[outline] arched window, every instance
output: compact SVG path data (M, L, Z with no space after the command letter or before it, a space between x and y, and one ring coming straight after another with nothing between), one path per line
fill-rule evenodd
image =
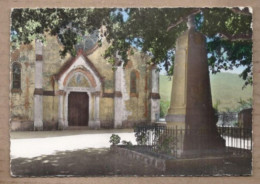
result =
M137 87L138 81L138 71L134 70L132 72L131 70L130 77L130 96L135 97L139 96L138 95L138 91Z
M136 85L136 72L134 71L132 71L130 75L130 92L132 93L136 93L137 92Z
M12 66L12 89L15 90L20 90L21 88L21 65L18 63L14 63Z

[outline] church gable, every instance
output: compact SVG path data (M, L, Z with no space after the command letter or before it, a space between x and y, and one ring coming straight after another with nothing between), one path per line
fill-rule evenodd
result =
M88 84L91 84L88 86L93 88L97 87L97 83L95 77L91 72L92 71L90 71L83 66L81 65L77 67L69 72L65 77L63 81L63 84L61 85L65 86L70 87L68 86L71 81L71 78L76 77L79 75L80 75L86 79ZM76 86L78 85L78 87L83 87L85 86L81 86L78 84L82 83L80 84L84 85L84 83L80 82L77 80L75 81L78 81Z
M65 87L69 85L73 85L76 86L81 84L87 86L96 87L97 89L95 90L100 90L102 85L103 85L103 78L98 71L91 61L82 53L79 53L78 56L71 60L70 60L63 65L59 72L55 75L55 79L58 81L59 85L59 89L63 89ZM84 79L85 77L85 82L84 80L73 83L74 82L70 80L77 74L76 73L80 74ZM76 78L74 81L77 81Z
M79 73L76 73L72 76L68 82L67 86L70 87L90 87L89 81L86 79L84 75L78 72Z

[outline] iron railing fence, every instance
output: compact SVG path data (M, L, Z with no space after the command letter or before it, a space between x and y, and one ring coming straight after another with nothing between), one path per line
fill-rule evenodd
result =
M189 149L194 150L214 150L214 146L208 144L208 138L214 139L220 136L214 131L207 129L180 129L171 127L167 127L162 125L140 125L135 127L135 132L136 140L138 145L142 145L140 148L144 149L161 154L177 157L178 153L178 150L183 150L185 145L188 145ZM248 129L231 127L218 127L217 129L220 135L225 141L226 150L236 150L240 152L252 150L252 130Z
M232 148L234 148L239 151L248 150L252 151L252 129L248 128L232 127L217 127L218 131L222 138L225 139L227 149Z

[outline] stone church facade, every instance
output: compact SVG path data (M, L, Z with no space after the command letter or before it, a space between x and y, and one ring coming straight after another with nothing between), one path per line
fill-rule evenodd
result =
M108 44L104 40L101 48L96 43L87 49L78 49L77 57L72 57L68 55L64 58L60 56L59 52L62 46L56 37L47 36L45 43L37 42L27 45L22 45L19 49L12 52L10 68L11 74L10 97L11 115L10 120L11 126L11 130L41 130L79 128L85 127L94 129L103 128L121 128L132 127L137 124L144 123L153 123L158 119L160 111L159 94L159 73L156 67L148 64L149 57L137 51L133 55L129 53L129 60L125 68L122 62L117 62L117 66L113 66L106 61L103 56Z

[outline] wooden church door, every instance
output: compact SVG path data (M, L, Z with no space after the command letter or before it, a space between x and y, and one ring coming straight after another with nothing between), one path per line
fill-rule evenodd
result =
M88 126L89 112L89 97L87 93L83 92L72 92L69 94L68 101L68 122L69 126Z

